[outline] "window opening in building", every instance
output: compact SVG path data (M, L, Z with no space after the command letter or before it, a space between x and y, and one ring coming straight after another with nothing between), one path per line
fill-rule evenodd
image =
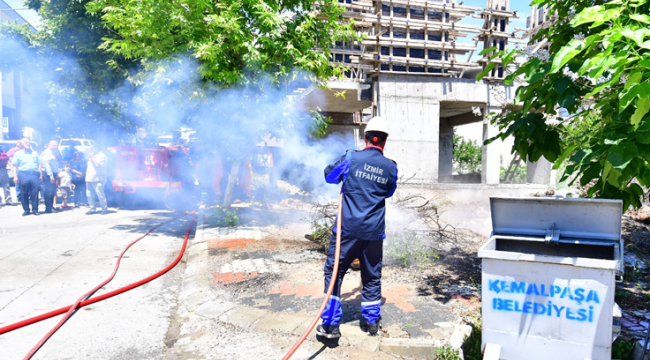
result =
M424 30L411 30L410 33L410 39L417 40L424 40L425 38L424 34Z
M393 71L396 72L406 72L406 65L400 64L394 64L393 67Z
M390 48L386 46L382 46L381 49L381 55L384 55L389 56L390 54Z
M442 32L430 31L428 33L428 40L431 41L442 41Z
M436 60L440 60L442 59L442 55L441 50L433 49L428 49L428 59Z
M424 10L423 8L415 7L411 7L411 11L410 16L411 19L422 20L424 20Z
M393 5L393 16L397 18L406 18L407 16L407 14L406 7Z
M434 21L441 22L442 20L442 12L434 10L429 10L427 14L428 16L428 20L430 21Z
M393 50L393 56L400 57L406 57L406 48L396 47L394 47Z
M424 59L425 56L424 49L415 48L411 48L410 51L410 56L411 58L415 58Z
M401 29L399 30L393 30L393 38L401 38L406 39L406 34L405 30Z
M416 73L424 73L424 66L414 65L410 65L409 68L409 72Z

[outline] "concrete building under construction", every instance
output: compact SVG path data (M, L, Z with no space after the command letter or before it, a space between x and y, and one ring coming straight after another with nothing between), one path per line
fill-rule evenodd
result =
M386 117L391 127L390 141L385 154L399 163L402 180L408 185L435 191L444 190L447 197L452 197L453 190L472 189L483 193L495 190L497 194L534 192L546 189L551 180L550 164L528 164L525 185L503 185L509 182L507 175L525 164L517 155L510 153L512 142L497 141L483 147L481 174L459 174L454 171L453 150L454 127L477 123L483 141L498 134L498 128L490 123L490 114L498 113L512 103L518 84L504 85L503 80L511 70L503 67L499 58L490 59L495 51L507 50L512 41L522 42L527 29L514 29L510 21L520 15L510 9L509 0L487 0L485 8L472 7L452 0L339 0L341 6L346 8L344 16L355 21L361 41L336 43L331 60L348 68L348 79L329 82L327 91L312 85L297 96L296 107L306 110L319 109L334 119L333 132L355 134L360 142L364 123L375 115ZM463 25L462 20L470 17L483 20L483 27ZM489 66L490 70L481 81L476 81L476 76ZM490 52L478 54L480 42L482 49L496 48Z

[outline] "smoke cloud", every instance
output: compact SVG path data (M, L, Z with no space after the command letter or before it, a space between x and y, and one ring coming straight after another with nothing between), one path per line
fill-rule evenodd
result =
M181 55L175 58L157 62L146 62L128 70L130 75L120 86L106 92L91 85L91 77L76 59L43 47L31 47L19 38L0 35L0 65L3 72L18 71L22 74L25 90L22 115L23 125L31 127L42 133L44 142L52 138L84 137L108 146L133 144L137 128L144 128L148 133L169 134L183 127L195 130L192 144L201 154L201 158L219 157L224 161L224 173L230 169L225 164L248 159L255 164L265 152L273 152L273 172L275 177L283 178L302 189L321 196L334 197L338 191L335 186L324 186L323 169L355 145L354 137L333 134L323 139L312 139L311 134L314 123L304 112L293 110L288 96L294 95L291 84L276 84L263 74L236 88L224 89L213 83L207 82L201 77L201 65L192 59ZM298 79L307 79L309 74L299 74Z

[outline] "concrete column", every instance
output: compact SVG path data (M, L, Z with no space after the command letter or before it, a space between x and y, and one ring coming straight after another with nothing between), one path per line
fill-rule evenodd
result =
M547 160L543 157L534 163L527 161L527 183L536 184L553 185L551 179L554 172L552 169L553 164Z
M502 140L498 140L486 146L483 146L482 159L482 184L495 185L500 184L501 158L501 147L503 142ZM491 138L495 136L500 132L497 126L490 123L490 118L485 115L483 129L483 141ZM502 110L499 108L488 107L484 110L483 114L496 113Z
M397 162L401 178L410 179L408 183L419 184L434 184L438 182L439 154L440 101L425 94L423 82L397 81L380 82L379 103L381 114L388 121L390 134L385 151L387 157Z
M453 127L442 125L446 122L441 120L439 139L439 176L446 176L453 175Z

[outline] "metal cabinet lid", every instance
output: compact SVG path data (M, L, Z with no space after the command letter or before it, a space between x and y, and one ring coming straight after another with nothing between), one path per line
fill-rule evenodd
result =
M509 198L491 197L490 199L493 235L528 236L544 236L548 242L556 242L560 239L571 239L594 240L607 243L618 243L621 239L622 214L623 202L619 200L591 199L574 199L550 197L540 198Z

